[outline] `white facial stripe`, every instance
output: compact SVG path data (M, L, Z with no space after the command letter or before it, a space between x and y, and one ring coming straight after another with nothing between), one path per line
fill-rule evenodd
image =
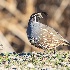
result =
M41 17L39 18L43 18L42 14L40 13L37 14Z
M35 17L35 23L36 21L36 15Z

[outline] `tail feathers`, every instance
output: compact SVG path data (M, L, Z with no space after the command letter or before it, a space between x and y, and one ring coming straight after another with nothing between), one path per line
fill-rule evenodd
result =
M70 46L70 43L66 41L64 41L67 46Z

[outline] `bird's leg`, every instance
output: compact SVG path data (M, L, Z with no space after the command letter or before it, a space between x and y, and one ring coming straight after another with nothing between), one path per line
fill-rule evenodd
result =
M31 48L31 59L32 57L31 61L33 64L34 56L35 51L32 51L32 46Z
M33 53L31 51L31 61L33 64Z
M31 55L31 59L32 58L31 62L33 62L33 57L32 50L32 46L31 49L31 53L30 51Z

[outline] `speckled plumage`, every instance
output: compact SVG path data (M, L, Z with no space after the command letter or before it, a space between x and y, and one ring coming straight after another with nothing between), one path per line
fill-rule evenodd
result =
M31 16L28 24L27 31L28 38L31 44L35 46L36 47L44 49L49 48L47 49L51 49L59 46L60 45L67 45L69 42L65 39L52 28L39 22L39 21L41 17L38 17L41 15L39 15L36 13L31 15L32 17ZM37 14L37 15L36 16L36 14Z

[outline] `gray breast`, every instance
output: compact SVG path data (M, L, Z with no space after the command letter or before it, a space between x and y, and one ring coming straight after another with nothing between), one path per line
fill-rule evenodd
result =
M39 38L39 35L42 27L44 27L44 25L42 23L38 22L33 22L32 24L31 22L31 27L32 33L31 31L31 36L35 38Z
M27 34L29 39L32 40L30 39L34 39L34 44L36 40L36 43L38 41L40 37L39 38L40 32L42 27L44 27L46 26L39 22L32 22L30 23L29 24L27 30Z

